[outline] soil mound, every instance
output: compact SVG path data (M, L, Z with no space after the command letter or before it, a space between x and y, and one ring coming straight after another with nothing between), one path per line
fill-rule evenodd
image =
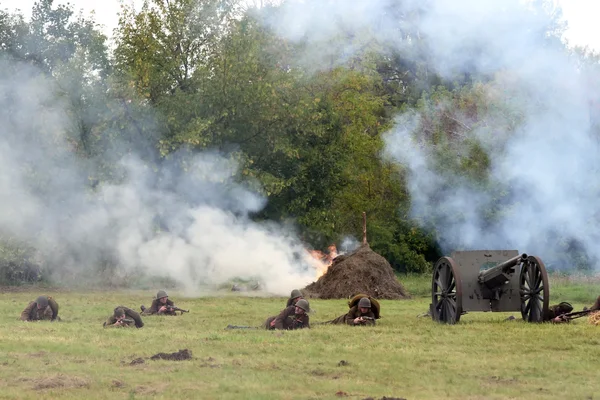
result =
M192 358L192 355L190 350L186 349L173 353L159 353L154 355L149 359L154 360L160 359L167 360L179 361L182 360L188 360Z
M362 246L352 253L341 255L335 258L325 274L317 280L303 289L303 293L310 298L332 299L349 298L357 294L362 293L377 299L404 299L410 297L402 285L397 279L392 268L385 258L373 251L368 244Z

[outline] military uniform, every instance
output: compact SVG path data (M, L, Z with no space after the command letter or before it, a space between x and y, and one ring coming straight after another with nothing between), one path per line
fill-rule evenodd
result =
M328 322L330 324L345 324L353 326L358 325L376 325L375 314L370 310L366 313L361 313L358 306L353 306L348 312L348 313ZM355 324L353 320L360 317L368 317L373 319L364 320Z
M554 318L564 314L570 313L573 309L573 308L569 303L565 302L558 303L560 304L550 306L549 309L548 314L549 314L547 319L554 319Z
M142 314L145 315L158 315L159 313L159 309L163 306L174 306L174 302L168 299L167 300L164 304L160 302L160 299L154 299L152 302L151 306L148 308L143 307L143 311ZM162 315L177 315L175 311L166 311L162 313L160 314Z
M281 330L293 330L297 329L310 328L309 317L306 313L310 311L308 301L302 299L297 302L295 306L286 307L278 316L274 318L274 326L271 326L272 317L268 318L264 326L265 328L270 330L274 329ZM296 307L303 309L306 312L302 314L296 314Z
M104 328L117 327L130 327L143 328L144 324L139 313L127 307L121 306L117 306L112 314L103 324ZM128 321L123 321L121 325L115 325L120 315L124 315L128 319L132 320L134 322Z
M295 306L295 305L299 300L303 298L302 294L299 290L295 289L291 291L290 298L289 297L286 304L286 308L291 306ZM272 329L275 327L270 324L278 317L276 316L270 316L266 321L264 325L265 325L266 329Z
M48 320L52 321L59 320L58 313L59 307L56 301L52 297L46 296L41 296L35 301L30 302L26 308L22 312L20 318L23 321L31 321ZM38 304L42 305L41 309L38 308Z
M294 305L295 305L298 300L303 298L303 297L302 293L299 290L295 289L291 291L290 297L287 301L286 306L287 307Z
M373 326L376 325L376 319L379 318L379 312L380 308L379 304L376 300L361 294L356 296L348 302L350 309L347 313L330 321L324 322L324 324L344 324L353 326L360 325L369 325ZM369 319L365 319L356 323L354 322L355 318L366 317ZM360 308L364 308L368 310L365 314L361 312Z
M168 299L168 296L165 290L159 290L155 298L152 302L150 308L145 308L145 306L141 305L142 314L147 315L177 315L175 310L166 311L159 313L160 308L164 306L169 306L174 307L174 302ZM163 298L167 298L166 302L164 304L160 300Z

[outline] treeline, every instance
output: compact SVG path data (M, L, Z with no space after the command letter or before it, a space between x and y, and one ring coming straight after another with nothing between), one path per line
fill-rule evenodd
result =
M19 15L0 10L0 56L3 61L3 79L25 65L53 80L55 94L66 106L71 122L66 145L82 159L93 161L97 166L89 187L119 179L113 160L135 150L149 163L162 163L182 147L198 151L215 149L233 157L241 164L239 180L256 179L269 203L254 218L258 220L295 221L305 242L321 250L347 236L362 237L362 211L367 212L369 241L373 249L384 256L397 271L424 272L440 254L434 225L427 228L409 218L410 201L403 167L382 157L385 133L394 125L394 116L409 109L420 109L426 117L421 127L424 139L448 146L439 154L451 163L447 165L470 179L484 181L489 161L487 152L474 142L467 142L469 156L458 159L451 157L453 138L468 130L451 113L457 108L478 119L490 112L490 97L482 94L490 80L484 76L458 76L451 81L443 80L428 68L426 56L407 58L399 51L380 52L376 42L362 43L350 57L341 57L345 47L326 42L329 53L322 58L332 58L330 68L319 68L297 55L306 53L308 43L283 39L261 22L266 13L276 13L278 5L255 9L233 0L147 0L139 12L124 5L112 46L91 17L78 16L72 6L54 5L52 0L39 0L33 9L31 22ZM28 252L7 241L1 256L6 263L23 258ZM415 36L407 23L398 35ZM518 120L518 112L505 121ZM516 111L495 109L495 113Z

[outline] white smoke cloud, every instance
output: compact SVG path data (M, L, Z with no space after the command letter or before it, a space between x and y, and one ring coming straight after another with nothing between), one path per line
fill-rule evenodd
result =
M382 52L397 51L404 59L425 63L430 70L446 78L466 73L496 75L495 81L488 86L498 103L518 111L520 119L514 132L507 129L509 116L490 112L487 126L474 126L468 135L488 151L493 150L488 182L498 190L490 191L436 164L435 148L413 135L420 122L420 115L412 111L398 117L394 129L386 136L386 154L406 166L412 203L412 216L425 224L433 224L445 251L470 248L513 248L557 261L561 257L555 252L560 241L575 240L592 259L598 259L600 251L596 245L600 232L597 222L600 211L598 180L600 148L590 117L590 101L598 101L599 92L590 86L588 78L577 63L551 34L559 27L559 10L552 7L552 2L512 0L444 0L426 1L410 0L332 1L293 1L281 10L283 17L269 19L270 26L279 34L291 40L301 40L310 43L336 39L357 37L377 44ZM483 215L493 210L497 201L496 196L502 197L504 212L492 225ZM302 55L325 69L332 64L323 63L321 57L309 51Z
M309 265L304 247L291 230L275 224L253 222L250 215L264 208L266 200L262 195L235 181L238 166L232 158L212 152L193 154L184 151L174 154L157 169L134 152L118 159L114 169L120 171L124 177L91 188L88 180L99 173L97 163L74 155L67 133L71 122L67 105L60 100L52 83L24 66L1 61L0 68L8 72L0 76L0 234L15 237L35 247L42 266L74 273L98 268L105 261L117 263L125 277L141 271L151 275L170 277L181 283L189 294L197 294L201 289L237 278L257 280L266 292L284 295L313 281L316 273Z

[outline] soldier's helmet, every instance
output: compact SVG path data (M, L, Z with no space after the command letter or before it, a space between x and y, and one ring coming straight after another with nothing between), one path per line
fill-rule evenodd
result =
M308 300L302 299L298 301L295 306L300 308L306 312L309 312L310 310L309 302L307 301Z
M291 293L290 298L293 299L303 296L299 289L293 289Z
M558 306L559 312L564 313L570 313L573 309L572 305L570 303L566 302L560 302Z
M359 308L371 308L371 302L368 297L364 297L359 300L358 305Z
M159 290L157 293L156 298L159 299L160 299L164 297L168 297L167 292L163 290Z
M113 315L116 319L117 318L121 317L125 315L125 310L124 312L123 308L117 307L119 308L115 308L114 311Z
M47 307L49 305L47 296L39 296L36 300L37 305L42 307L43 308Z

